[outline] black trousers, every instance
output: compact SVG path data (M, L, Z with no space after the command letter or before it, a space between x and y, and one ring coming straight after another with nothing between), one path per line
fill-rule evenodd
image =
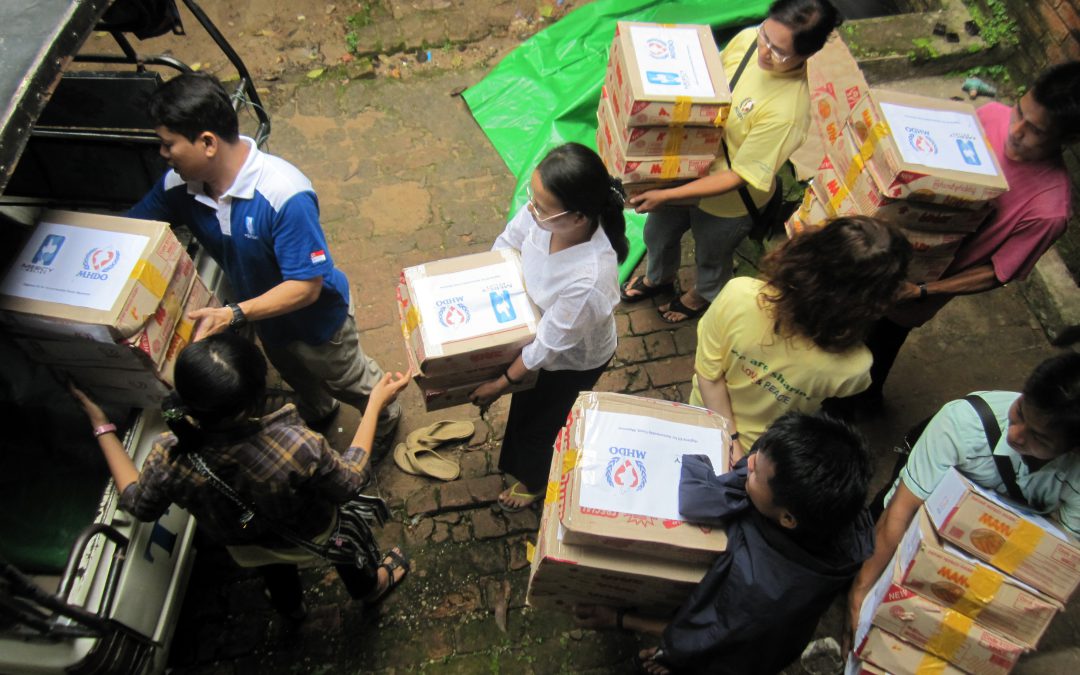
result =
M513 394L499 460L499 469L505 474L509 474L525 485L528 492L535 493L543 490L547 482L554 442L565 423L579 392L592 390L607 366L606 364L587 371L564 370L560 371L540 370L535 388Z
M864 395L874 398L880 399L883 395L884 384L900 350L912 329L895 323L888 319L883 317L876 322L866 340L866 344L873 357L873 363L870 371L872 383Z
M289 614L299 608L302 602L302 587L297 565L281 563L256 567L262 577L270 596L270 601L274 609L284 614ZM377 586L377 565L362 569L355 566L334 565L350 596L355 599L361 599L369 595Z

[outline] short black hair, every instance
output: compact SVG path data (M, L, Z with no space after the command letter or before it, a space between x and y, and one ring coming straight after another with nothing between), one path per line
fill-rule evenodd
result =
M753 449L760 452L772 462L775 472L769 483L775 505L789 511L797 521L796 529L801 532L828 537L830 532L838 532L854 521L865 506L872 470L868 446L862 435L848 424L822 414L811 415L797 412L788 412L776 420L754 444Z
M1047 359L1040 363L1027 378L1023 388L1023 395L1026 400L1041 412L1047 415L1054 431L1067 441L1080 447L1080 353L1068 352Z
M210 131L228 143L235 143L239 138L239 121L228 94L217 78L205 73L184 73L164 83L151 95L148 106L149 117L155 126L163 126L193 142L202 132Z
M1056 128L1056 132L1065 138L1075 138L1080 132L1080 61L1070 61L1052 66L1041 73L1031 90L1035 100L1046 109Z
M827 0L776 0L769 8L768 17L784 25L793 31L793 45L796 53L801 56L810 56L822 49L832 31L841 24L842 18L835 7Z

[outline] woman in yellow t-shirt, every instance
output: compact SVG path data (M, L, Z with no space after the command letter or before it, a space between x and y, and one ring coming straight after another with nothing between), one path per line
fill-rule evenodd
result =
M647 273L630 279L622 288L622 301L634 302L663 293L672 293L680 261L680 238L689 228L696 241L697 286L659 307L662 318L671 324L699 317L732 276L733 251L750 230L753 223L740 191L760 209L766 206L775 190L775 173L804 141L809 123L809 96L805 66L807 59L821 49L840 18L828 0L776 0L762 25L739 32L721 53L725 70L731 78L756 44L756 58L749 58L732 92L732 107L724 132L731 165L721 152L708 176L674 188L650 190L628 200L638 213L649 213L643 233L647 249ZM699 206L670 206L672 200L700 199Z
M807 413L816 412L825 398L853 395L869 387L872 358L863 341L869 329L891 306L905 278L912 247L897 229L870 217L854 216L837 218L818 231L796 236L761 260L761 279L738 277L725 286L698 325L698 344L690 403L716 411L733 421L736 431L735 461L777 417L791 410Z

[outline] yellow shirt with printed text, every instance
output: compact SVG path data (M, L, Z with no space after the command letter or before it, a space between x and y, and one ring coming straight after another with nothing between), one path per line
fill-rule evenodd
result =
M732 104L724 132L734 171L746 181L749 193L757 206L762 207L768 203L774 189L774 177L784 163L805 140L810 121L809 112L810 97L806 77L805 65L790 72L774 73L760 69L756 54L751 57L732 94ZM741 31L728 43L721 55L724 68L729 80L733 77L750 45L756 43L758 28L754 27ZM746 209L736 189L720 195L702 199L699 208L719 217L737 217L746 215ZM727 170L728 165L721 148L711 170L712 175Z
M715 381L721 376L725 378L741 443L747 450L776 418L789 411L815 413L824 398L850 396L866 389L870 384L871 353L863 344L841 353L826 352L809 340L801 337L785 338L774 333L774 320L770 305L758 298L767 287L764 281L747 277L737 277L726 284L698 324L698 343L690 404L704 407L698 384L700 377Z

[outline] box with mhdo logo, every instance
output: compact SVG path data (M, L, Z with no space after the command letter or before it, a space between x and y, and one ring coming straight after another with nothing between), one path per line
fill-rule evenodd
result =
M675 560L665 560L602 548L568 543L565 536L566 530L560 523L557 504L546 502L535 546L527 548L531 566L526 600L531 606L569 611L577 604L592 603L624 608L638 608L643 612L666 616L683 603L708 570L709 564Z
M940 482L925 504L928 515L940 536L999 569L1066 603L1080 582L1080 541L1046 518L1005 500L997 494L973 484L952 468Z
M499 371L515 359L523 347L534 339L540 312L526 294L519 253L510 249L501 249L428 263L403 269L397 291L398 310L403 334L424 378L446 378L439 385L460 384L477 380L468 373L490 369Z
M937 99L881 90L871 90L853 109L847 123L856 147L856 157L863 159L870 174L886 197L930 202L966 208L977 208L1008 190L1008 186L973 107L968 103Z
M894 555L893 563L883 573L864 601L870 605L871 619L874 625L902 639L975 675L1004 675L1011 671L1026 647L981 625L972 618L957 611L940 605L904 587L901 582L903 574L897 559Z
M683 455L708 455L717 474L729 470L729 421L710 410L673 402L612 393L584 392L579 397L556 444L552 471L559 470L558 478L550 483L547 497L557 504L566 544L581 545L697 563L708 563L726 547L727 539L723 530L687 523L678 512L678 495Z
M923 506L905 534L898 549L897 558L900 568L896 578L900 584L941 606L967 616L1028 649L1034 649L1056 614L1064 608L1062 604L1031 587L966 554L958 548L938 538Z
M195 272L190 260L166 223L76 212L47 211L0 282L0 320L12 333L47 339L80 339L110 344L134 339L134 348L146 351L149 363L160 364L176 314L176 308L186 294ZM100 365L109 365L107 355Z
M627 126L723 126L732 101L720 54L709 26L628 22L618 22L610 51L605 85L621 110L621 121Z

